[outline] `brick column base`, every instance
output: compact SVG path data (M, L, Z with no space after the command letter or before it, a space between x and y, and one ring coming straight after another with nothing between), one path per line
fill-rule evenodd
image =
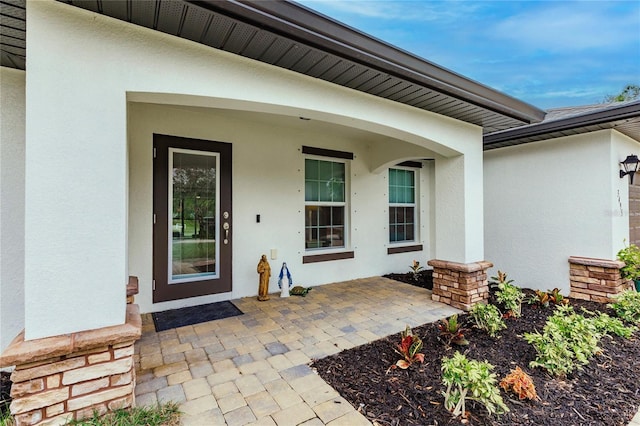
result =
M474 304L488 300L489 291L486 270L494 265L491 262L483 261L466 264L433 259L427 263L434 268L433 277L433 283L432 300L439 301L465 311L470 310Z
M612 297L630 288L632 282L622 278L620 274L620 269L625 266L624 262L613 260L579 257L569 256L570 272L570 297L573 298L606 303L613 301Z
M13 383L11 389L12 402L10 408L17 425L57 425L92 416L95 409L100 414L120 408L127 408L134 405L135 374L133 358L135 341L141 337L141 318L137 304L128 304L126 324L70 334L26 341L23 332L9 345L0 358L0 366L17 366L10 377Z

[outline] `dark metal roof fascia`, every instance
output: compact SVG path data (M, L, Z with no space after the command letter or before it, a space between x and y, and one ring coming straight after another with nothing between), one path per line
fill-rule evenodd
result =
M586 126L595 125L638 117L640 116L640 101L632 103L580 115L516 128L488 134L484 136L484 150L494 149L491 145L517 139L539 136L558 131L575 129Z
M509 96L372 37L303 6L289 1L233 0L186 0L187 2L211 11L225 14L258 27L346 58L387 73L430 88L487 109L526 123L536 123L544 118L545 112L531 105Z

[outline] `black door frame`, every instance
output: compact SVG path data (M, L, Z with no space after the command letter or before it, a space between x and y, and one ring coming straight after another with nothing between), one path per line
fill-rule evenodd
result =
M228 143L166 135L154 134L153 139L154 154L153 175L153 211L154 215L153 234L153 303L227 292L232 290L232 243L233 239L232 186L232 145ZM226 244L221 240L220 245L220 264L216 266L219 272L219 278L176 284L168 284L168 189L169 148L178 148L219 153L220 205L216 207L218 212L229 212L229 218L220 218L219 223L218 235L229 240ZM223 228L224 221L229 224L228 234Z

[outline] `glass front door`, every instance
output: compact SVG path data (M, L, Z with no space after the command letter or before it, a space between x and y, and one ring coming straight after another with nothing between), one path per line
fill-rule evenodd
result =
M153 301L157 302L231 291L231 251L232 239L231 190L231 145L227 143L200 140L161 135L154 135L154 266L154 282Z
M217 233L218 228L217 223L219 216L217 211L218 199L218 153L169 148L169 178L168 187L170 202L170 211L168 216L169 236L169 284L175 284L199 280L205 277L217 277L218 249L219 239Z

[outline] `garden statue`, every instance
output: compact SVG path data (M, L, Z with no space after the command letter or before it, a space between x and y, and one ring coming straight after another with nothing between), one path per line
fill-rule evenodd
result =
M281 290L281 297L286 298L284 297L289 297L289 290L293 283L291 275L286 263L283 263L279 276L278 285ZM283 280L286 275L288 281L288 285L283 285Z
M270 299L268 295L269 284L269 280L271 275L271 269L267 259L266 255L262 255L260 260L257 266L257 273L260 275L259 280L258 301L265 301Z

